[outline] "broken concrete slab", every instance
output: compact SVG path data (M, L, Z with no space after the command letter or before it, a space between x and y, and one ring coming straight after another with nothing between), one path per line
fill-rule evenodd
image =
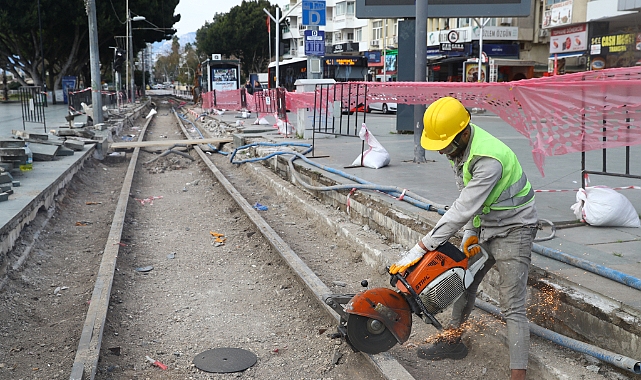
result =
M20 148L25 146L25 142L23 140L15 139L0 139L0 148Z
M61 145L56 153L57 156L70 156L74 154L74 151L71 149L67 148Z
M16 130L12 130L12 135L25 140L48 140L49 136L48 134L44 133L39 133L24 131Z
M52 161L61 147L62 146L56 145L36 143L31 142L29 146L32 152L34 161Z
M74 139L67 139L66 141L65 139L63 146L69 149L76 151L80 151L84 150L84 145L85 145L84 141L82 141Z
M0 184L9 183L13 182L13 178L9 172L3 172L1 173L0 174Z
M22 148L0 148L0 156L9 157L17 157L26 155L26 152L24 147L20 147Z

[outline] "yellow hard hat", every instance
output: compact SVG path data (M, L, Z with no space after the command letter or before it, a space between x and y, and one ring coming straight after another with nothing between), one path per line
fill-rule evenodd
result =
M452 97L444 97L437 100L430 105L424 113L423 122L423 132L421 138L421 146L427 150L437 151L443 149L448 146L451 142L470 122L470 115L460 101Z

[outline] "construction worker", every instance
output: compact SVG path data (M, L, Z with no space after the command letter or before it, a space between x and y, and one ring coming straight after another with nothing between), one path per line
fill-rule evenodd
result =
M431 104L423 115L424 128L421 140L422 148L446 155L453 168L460 194L435 227L396 263L389 268L392 274L402 272L415 263L428 251L432 251L452 237L459 229L464 228L461 248L470 259L470 263L481 256L473 256L480 251L479 243L487 251L489 258L483 269L478 271L472 284L453 305L452 319L446 330L433 344L420 346L417 353L419 357L430 360L461 359L467 355L467 348L461 340L463 325L472 311L480 282L494 264L500 276L499 285L500 306L506 321L512 380L525 379L529 350L529 329L525 306L526 302L528 272L531 260L531 251L538 224L533 191L513 151L502 142L484 130L470 122L470 114L458 100L452 97L443 97Z

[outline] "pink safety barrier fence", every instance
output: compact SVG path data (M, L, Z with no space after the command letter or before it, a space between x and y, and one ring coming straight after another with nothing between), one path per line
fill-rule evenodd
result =
M489 83L437 82L357 82L366 86L366 92L346 94L331 94L333 98L353 107L364 99L368 102L395 102L399 104L429 104L443 96L452 96L459 99L467 108L482 108L494 113L531 141L533 160L543 175L544 157L570 153L637 145L641 143L641 67L629 67L586 72L510 82ZM293 112L301 108L314 108L316 93L286 92L287 109ZM239 89L234 91L217 92L217 108L240 109ZM214 108L206 106L204 99L203 108L208 109ZM220 104L229 104L228 108ZM225 98L227 103L220 101Z

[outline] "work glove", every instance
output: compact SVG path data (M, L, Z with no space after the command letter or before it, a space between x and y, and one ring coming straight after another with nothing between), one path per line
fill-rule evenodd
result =
M472 230L465 230L464 233L461 246L461 249L468 258L470 258L481 252L481 249L476 231Z
M417 243L412 249L402 254L401 259L396 263L390 266L389 271L390 274L395 274L400 272L404 272L406 269L410 267L416 263L425 255L426 251L421 248Z

